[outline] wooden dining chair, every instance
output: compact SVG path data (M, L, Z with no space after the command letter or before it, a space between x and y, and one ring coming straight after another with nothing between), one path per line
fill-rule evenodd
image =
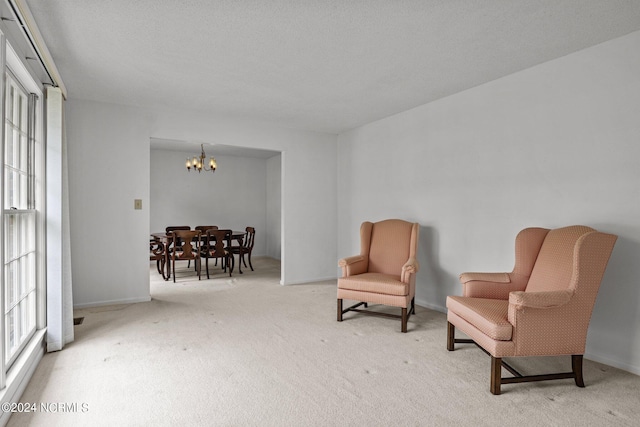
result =
M221 258L223 271L226 272L227 268L229 269L229 276L232 277L233 263L233 258L227 249L230 244L232 232L231 230L208 229L206 232L206 245L201 252L201 256L205 258L205 266L208 280L210 276L208 264L209 259L216 259Z
M169 233L171 239L173 250L171 254L172 261L173 279L174 283L176 280L175 261L194 261L199 281L201 278L201 232L198 230L174 230Z
M190 226L167 226L165 229L166 234L169 235L172 231L179 230L191 230ZM169 239L169 242L166 249L171 253L173 250L173 243L171 239ZM180 246L182 244L180 240L178 242Z
M233 257L233 255L239 255L239 271L242 275L241 264L244 264L245 268L247 268L246 259L248 259L251 270L254 271L251 261L251 256L254 245L255 233L255 227L246 227L244 236L241 245L231 246L229 247L229 251Z
M150 240L150 261L156 261L156 265L158 273L161 274L164 280L169 280L165 272L165 265L166 261L165 252L165 245L159 237L154 236Z
M206 248L206 243L207 235L206 231L210 229L218 230L218 226L212 225L200 225L195 227L195 230L197 230L201 231L201 248L204 249ZM217 259L216 261L216 266L217 264ZM190 267L190 262L189 265Z

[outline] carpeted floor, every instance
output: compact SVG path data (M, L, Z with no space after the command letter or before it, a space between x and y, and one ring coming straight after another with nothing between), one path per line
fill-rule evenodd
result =
M586 388L580 389L570 380L502 386L503 394L495 397L489 393L489 357L472 345L458 345L455 352L446 351L446 315L419 307L410 320L408 334L400 333L400 321L350 314L340 323L336 322L335 281L284 287L279 284L279 262L265 257L254 259L255 273L248 270L231 278L219 272L209 280L199 281L182 269L176 283L163 281L151 269L151 302L77 310L75 316L84 318L83 324L75 327L76 340L62 351L45 355L23 396L22 402L63 403L56 413L13 414L8 426L435 426L579 426L640 425L640 377L586 359L584 369ZM570 370L568 358L512 359L512 364L529 374L555 370Z

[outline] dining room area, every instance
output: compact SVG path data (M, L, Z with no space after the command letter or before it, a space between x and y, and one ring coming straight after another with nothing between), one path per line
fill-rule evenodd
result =
M150 138L150 155L149 244L151 281L178 282L225 278L249 274L255 271L255 258L266 257L280 262L281 254L281 153L277 151L227 146L209 143Z

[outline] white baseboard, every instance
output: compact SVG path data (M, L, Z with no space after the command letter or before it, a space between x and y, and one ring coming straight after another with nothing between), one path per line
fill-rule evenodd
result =
M324 277L320 278L310 279L302 281L298 281L286 282L280 281L280 284L284 286L297 285L312 283L326 281L333 280L337 280L337 276L327 276L329 277Z
M75 304L73 309L78 309L95 307L109 305L131 304L134 303L147 302L151 301L150 295L145 297L140 297L123 299L92 302L91 303Z
M447 312L446 308L441 306L429 303L426 301L418 299L416 299L415 304L428 309L429 309L440 312L445 313Z
M612 359L608 357L586 352L584 356L587 359L600 363L623 370L632 373L636 375L640 375L640 367L631 365L617 360Z

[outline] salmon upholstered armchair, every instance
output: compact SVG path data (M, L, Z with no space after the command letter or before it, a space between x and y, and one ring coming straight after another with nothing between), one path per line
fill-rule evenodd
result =
M600 284L617 236L596 231L590 227L576 225L558 229L526 228L516 236L515 267L511 273L464 273L459 276L463 287L463 296L447 296L448 328L447 348L454 351L454 343L475 343L491 356L490 392L499 395L501 384L572 378L578 387L583 387L582 362L585 349L588 326ZM507 357L534 356L549 356L554 355L572 355L572 372L524 376L501 359ZM470 339L455 339L455 327L465 333ZM514 377L501 378L502 367L509 371Z
M415 310L415 280L419 267L417 259L417 247L419 235L419 224L397 219L391 219L373 223L363 222L360 229L361 247L360 255L348 257L340 260L339 265L342 269L342 277L338 279L337 290L337 320L342 322L344 313L351 311L367 314L401 319L401 330L406 333L408 319ZM402 308L400 315L369 310L357 309L363 305L368 309L368 303L382 304ZM358 301L357 303L343 310L343 299Z

